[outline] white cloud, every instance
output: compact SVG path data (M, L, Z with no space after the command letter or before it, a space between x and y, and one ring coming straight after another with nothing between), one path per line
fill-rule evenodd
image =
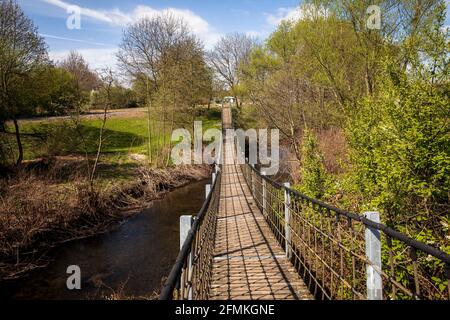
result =
M291 8L278 8L275 14L266 14L266 21L271 25L275 26L279 25L282 21L295 21L300 20L303 16L302 10L298 5L297 7Z
M60 40L67 41L76 42L94 45L97 46L107 46L107 45L103 43L90 41L86 40L77 39L73 38L65 37L41 33L40 36L44 37L44 38Z
M151 18L164 13L169 13L176 17L183 19L188 25L191 29L200 39L204 41L207 47L211 47L217 42L221 35L214 30L206 20L201 17L190 10L186 9L170 8L159 10L154 9L150 7L141 5L135 8L131 14L132 21L134 21L147 17Z
M328 15L327 9L323 7L318 8L310 4L309 4L288 8L278 8L275 14L266 14L266 21L269 25L273 26L277 26L283 21L294 21L294 22L299 20L306 19L309 17L315 17L319 16L324 17Z
M96 20L113 24L117 24L119 25L125 23L126 17L121 15L120 12L116 9L110 11L96 10L79 6L60 0L40 0L47 3L58 7L67 11L70 8L75 6L79 8L82 16L88 17Z
M110 24L114 26L123 27L140 19L146 17L153 17L165 13L170 13L177 17L182 18L196 35L202 40L208 48L212 47L220 37L220 34L216 32L209 23L200 16L187 9L171 8L171 7L159 10L145 5L139 5L129 12L124 12L117 8L107 10L97 9L92 9L84 7L79 7L82 17L86 17L96 21ZM74 5L66 1L58 0L40 0L58 7L67 11L69 9Z
M114 68L116 66L117 60L116 61L117 48L108 48L94 49L91 48L87 49L81 49L75 50L83 56L93 70L99 70L106 67L110 67ZM60 51L51 51L49 54L50 58L56 62L60 61L66 58L70 52L70 50L62 50Z

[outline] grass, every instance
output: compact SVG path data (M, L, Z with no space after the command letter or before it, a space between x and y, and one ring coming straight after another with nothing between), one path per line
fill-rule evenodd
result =
M29 271L48 262L42 254L50 247L59 243L84 237L108 230L131 214L128 209L135 209L158 197L166 191L209 176L210 172L209 166L173 166L166 168L157 168L147 165L148 140L147 135L148 125L146 111L120 112L115 109L106 122L102 152L94 181L90 181L86 163L85 150L92 161L97 152L100 129L102 125L101 116L84 115L79 126L75 126L73 120L68 117L25 120L20 121L21 136L23 143L25 161L20 167L6 167L0 179L0 279L19 277L25 275ZM13 163L17 156L17 147L14 134L4 133L0 135L0 158L5 155L10 156L9 163ZM203 130L220 127L220 110L204 109L201 115L195 119L203 121ZM152 146L153 152L160 150L163 155L168 149L167 144L172 133L168 131L152 137ZM10 124L6 130L13 132ZM193 118L188 114L184 120ZM166 142L165 151L162 142Z
M82 119L79 129L84 140L80 139L74 124L71 119L30 121L22 121L20 124L21 136L24 148L24 160L31 160L51 155L56 155L60 156L78 154L84 154L86 149L91 156L97 152L99 134L102 123L101 119ZM104 133L104 141L102 152L107 154L110 159L122 158L128 154L139 154L144 155L148 154L148 124L145 112L138 118L135 113L130 116L125 113L119 117L111 117L107 121ZM202 116L196 117L203 122L203 130L220 127L220 110L211 109L204 111ZM152 153L161 148L164 143L169 141L171 133L168 132L152 136ZM16 153L15 139L14 135L7 135L7 143ZM12 132L11 124L7 129Z

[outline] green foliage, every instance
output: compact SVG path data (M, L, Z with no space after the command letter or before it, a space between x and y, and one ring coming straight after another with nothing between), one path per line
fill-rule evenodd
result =
M96 108L103 109L106 103L110 105L107 107L111 109L130 108L138 107L136 94L133 90L122 87L117 85L110 88L110 97L108 101L107 94L105 88L101 88L101 89L92 93L90 99L90 104L91 108Z
M267 41L267 48L272 52L285 61L289 61L295 55L299 40L299 35L292 31L295 25L291 22L287 21L283 21L278 27L274 34L273 32Z
M26 16L16 1L8 1L0 1L0 23L1 27L0 34L0 123L12 119L29 114L34 111L27 105L34 93L31 89L35 86L34 77L38 69L47 62L47 51L46 44L31 20Z
M76 102L76 98L77 92L73 76L67 71L61 68L49 66L44 68L44 70L37 78L35 82L39 87L36 92L30 104L36 104L36 110L38 114L59 115L64 115L74 109Z
M302 154L301 175L302 183L299 189L306 194L315 198L322 198L325 194L327 186L327 176L323 162L323 156L319 149L317 139L313 132L307 129L305 129L303 136L302 148L301 150Z
M370 198L373 205L384 209L390 220L408 222L408 216L418 212L424 215L415 219L426 219L431 210L436 209L447 202L450 183L450 148L448 114L448 91L418 80L414 81L400 80L396 76L395 81L386 78L385 84L379 96L368 98L361 103L354 118L349 122L349 141L353 149L352 161L356 166L355 174L360 188Z
M356 186L364 197L366 206L383 210L384 220L413 237L448 250L449 244L448 234L442 226L448 216L448 198L450 187L450 125L448 121L450 92L448 85L448 32L443 31L443 6L436 8L442 14L435 14L437 21L424 31L415 36L420 40L408 39L402 48L403 56L408 57L408 68L401 67L392 60L384 62L384 69L379 75L380 83L378 92L374 96L369 96L359 102L354 114L349 120L347 130L351 151L351 161L354 166L350 174Z
M79 125L79 132L77 132L77 128L72 120L58 120L54 119L49 121L27 121L21 123L22 130L21 130L25 153L23 158L30 160L49 155L61 156L64 155L79 154L83 155L86 151L90 154L94 155L97 151L98 145L99 131L102 124L101 119L82 119ZM144 116L132 116L112 117L107 121L104 134L104 141L103 152L107 154L123 154L134 153L146 155L147 151L147 122L145 114ZM196 119L203 121L203 129L216 128L220 125L216 109L212 109ZM0 135L0 148L7 150L9 155L15 152L14 139L14 135ZM152 147L156 149L161 148L164 139L170 139L170 133L152 136ZM12 126L7 126L10 131Z

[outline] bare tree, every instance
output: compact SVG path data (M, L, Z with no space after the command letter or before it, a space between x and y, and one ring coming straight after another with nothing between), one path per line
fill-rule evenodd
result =
M112 88L117 85L117 81L113 71L109 68L105 68L107 69L102 70L100 74L101 83L103 88L105 92L105 101L103 102L104 108L103 113L102 124L100 128L97 149L96 157L91 171L90 180L91 186L92 186L95 176L99 160L101 155L104 139L104 133L106 125L107 119L107 115L108 111L111 107L112 103Z
M88 64L82 55L76 51L71 51L67 57L59 63L60 67L70 72L73 76L75 80L76 87L78 92L80 105L83 101L83 93L89 92L97 88L102 84L97 74L91 70Z
M168 12L151 18L146 17L129 26L124 32L117 56L121 67L128 75L134 78L144 75L148 77L152 85L151 91L155 91L158 86L158 82L161 65L160 60L164 53L172 47L194 38L191 34L187 24L181 19L177 18Z
M0 123L9 120L13 120L19 155L16 163L19 164L23 161L23 148L20 136L18 118L30 113L29 104L22 91L30 81L33 72L37 70L40 65L48 61L47 50L44 40L39 35L37 29L29 18L25 16L22 10L15 0L0 0Z
M137 85L146 91L145 100L148 110L148 147L150 163L158 165L161 153L159 149L162 140L165 148L165 135L167 128L166 122L170 122L170 127L173 127L175 109L195 116L193 110L203 94L208 91L208 86L211 82L209 77L210 73L205 62L203 47L196 37L192 34L185 21L170 14L163 14L150 18L145 18L128 27L124 32L118 55L120 65L125 73L133 79ZM157 148L154 156L152 150L154 144Z
M252 38L244 34L234 33L222 37L208 56L208 62L217 74L227 85L233 94L236 102L236 106L239 107L238 97L239 93L239 86L241 79L239 69L243 63L247 62L251 51L256 44L256 41Z

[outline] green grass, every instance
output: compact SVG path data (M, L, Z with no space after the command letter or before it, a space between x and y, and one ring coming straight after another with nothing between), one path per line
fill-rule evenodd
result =
M42 157L48 155L63 155L84 154L85 150L92 155L97 153L99 134L102 123L102 119L88 119L82 120L79 129L83 138L82 140L71 120L56 120L33 121L24 121L20 125L24 150L24 156L25 160L30 160ZM107 120L104 132L104 139L102 152L108 154L108 158L113 159L128 154L148 154L148 125L146 115L140 117L114 117ZM203 121L203 131L212 128L220 128L220 111L213 109L209 111L205 110L204 114L196 119ZM167 132L164 135L160 134L152 136L151 140L153 153L170 139L171 133ZM13 135L8 135L9 145L15 148ZM7 128L12 133L12 127Z

